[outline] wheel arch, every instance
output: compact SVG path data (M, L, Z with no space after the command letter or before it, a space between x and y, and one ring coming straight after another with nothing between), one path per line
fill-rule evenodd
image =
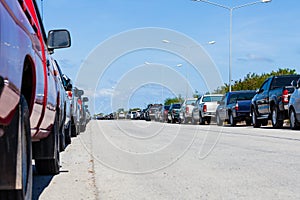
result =
M28 105L30 115L31 113L33 108L35 95L36 85L36 73L33 60L30 56L26 56L24 60L23 68L22 79L21 93L24 97L25 98Z

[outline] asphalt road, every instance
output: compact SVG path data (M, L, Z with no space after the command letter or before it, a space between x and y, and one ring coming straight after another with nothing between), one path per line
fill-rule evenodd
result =
M73 140L71 145L61 155L61 174L54 176L34 176L34 199L56 200L99 199L228 199L300 199L300 131L292 131L287 128L279 129L274 129L267 127L257 129L241 125L234 127L219 127L215 125L206 126L194 125L164 124L155 122L118 120L113 121L90 121L86 131Z

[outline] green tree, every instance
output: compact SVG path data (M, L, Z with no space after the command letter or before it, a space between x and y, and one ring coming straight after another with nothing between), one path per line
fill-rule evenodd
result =
M284 68L280 68L276 71L273 70L273 71L269 73L263 73L259 75L258 74L249 72L243 79L236 80L232 85L232 89L233 91L240 90L255 90L261 86L262 84L268 77L273 76L284 75L293 74L297 74L295 69ZM229 86L228 84L224 84L224 86L222 86L216 90L215 91L214 93L225 93L229 91Z

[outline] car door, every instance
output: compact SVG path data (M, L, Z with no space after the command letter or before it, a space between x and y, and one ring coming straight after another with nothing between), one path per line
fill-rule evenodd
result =
M217 112L221 120L224 121L226 117L226 110L227 98L229 94L227 92L222 98L220 102L219 101L219 106L217 108Z
M262 115L270 113L269 112L269 93L268 93L270 85L271 79L267 79L263 84L261 87L258 91L255 97L254 102L256 105L258 115Z

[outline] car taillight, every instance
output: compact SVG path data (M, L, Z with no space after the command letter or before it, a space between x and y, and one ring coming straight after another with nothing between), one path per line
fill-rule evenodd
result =
M289 90L285 89L282 94L282 102L284 103L288 103L288 91Z
M204 105L203 108L203 112L207 112L207 105Z
M235 108L236 112L237 111L239 110L239 106L238 103L236 103Z
M68 98L71 100L72 98L72 92L71 91L67 91Z

